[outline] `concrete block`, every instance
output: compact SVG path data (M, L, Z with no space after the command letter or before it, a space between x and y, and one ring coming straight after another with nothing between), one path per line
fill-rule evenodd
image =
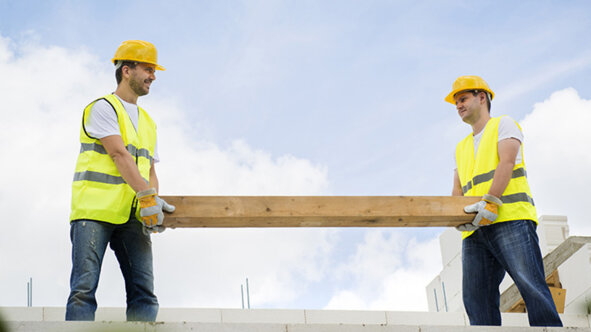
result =
M222 318L221 309L202 308L198 309L190 308L161 308L158 313L156 320L158 322L189 322L212 323L222 323Z
M367 324L378 325L387 323L385 311L360 311L338 310L340 311L332 310L305 310L305 323L307 324Z
M117 307L99 307L95 314L95 321L116 322L123 322L127 320L126 313L126 308Z
M292 310L270 309L221 309L221 319L223 323L269 323L292 324L305 324L305 315L303 310Z
M145 323L135 322L57 322L8 322L9 331L14 332L124 332L146 332Z
M558 268L559 276L562 285L566 290L566 301L565 305L568 307L582 295L590 291L591 287L591 278L585 278L580 276L591 276L591 269L589 249L591 245L587 244L580 249L568 259ZM570 311L570 312L580 314L586 314L586 311L574 312Z
M66 308L64 307L43 307L43 320L46 321L65 321L65 316Z
M446 266L445 266L440 275L441 281L442 297L440 301L440 312L454 312L463 309L463 304L461 308L455 307L451 307L450 299L461 297L462 287L462 264L461 259L454 259Z
M503 326L525 327L529 327L529 321L526 313L501 313L502 325Z
M560 317L565 327L591 327L589 324L589 317L588 315L576 314L561 314Z
M2 307L0 310L0 316L6 321L43 321L43 307Z
M286 326L283 324L271 324L237 323L198 323L194 322L172 323L164 322L166 323L146 323L145 332L177 332L196 331L219 332L286 332Z
M545 332L545 328L543 327L528 328L524 329L523 327L509 327L487 326L458 326L454 327L450 326L420 326L420 331L423 332L491 332L495 331L502 332L521 332L525 331L530 332Z
M442 260L442 264L444 267L449 264L452 260L461 254L462 242L461 233L453 228L449 228L442 233L439 238L440 240L440 245Z
M441 287L441 278L439 275L429 283L426 288L426 292L428 307L429 312L438 312L442 310L443 303L443 299Z
M448 313L415 312L386 312L387 325L429 325L452 326L464 326L465 324L464 314L460 312Z
M395 326L373 325L346 325L322 324L320 325L315 324L311 325L287 325L287 332L420 332L419 326Z
M566 331L571 332L591 332L591 328L573 327L546 327L545 330L547 332L562 332Z

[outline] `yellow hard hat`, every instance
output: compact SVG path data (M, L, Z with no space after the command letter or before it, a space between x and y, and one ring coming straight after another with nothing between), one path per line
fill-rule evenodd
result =
M453 84L451 94L450 92L444 100L455 105L455 101L454 96L458 93L462 91L473 90L480 90L489 92L491 101L494 97L494 94L487 84L481 77L477 76L461 76L456 79Z
M152 43L146 41L138 40L129 40L123 42L116 51L112 61L115 65L117 60L121 60L141 62L156 65L155 69L164 71L165 68L157 64L157 51L155 47Z

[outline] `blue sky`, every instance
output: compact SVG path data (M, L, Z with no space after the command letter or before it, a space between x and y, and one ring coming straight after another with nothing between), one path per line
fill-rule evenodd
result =
M59 225L49 231L55 239L39 238L38 243L61 243L51 257L61 259L48 274L35 270L39 278L62 280L55 290L41 293L40 304L63 305L67 284L69 247L67 222L70 181L76 154L79 112L87 102L115 88L110 60L121 40L144 39L155 43L165 72L159 72L150 95L139 99L159 123L162 161L158 167L162 191L167 194L223 194L418 195L447 195L451 192L454 145L470 131L468 126L460 122L453 106L443 101L457 75L480 74L496 93L492 115L508 114L521 123L536 123L536 128L524 128L529 173L538 183L538 212L569 215L572 230L581 233L590 231L579 218L583 213L575 202L563 200L565 192L575 193L590 181L585 171L576 183L551 175L562 163L537 157L559 151L576 151L579 157L568 167L584 167L589 160L584 151L590 142L583 134L589 111L591 64L591 5L585 1L186 1L0 1L1 66L6 87L23 87L12 93L0 90L10 121L3 123L2 151L14 154L16 166L4 165L4 173L23 171L18 161L35 138L27 136L19 149L10 143L10 125L20 126L23 121L14 109L33 116L28 126L43 131L46 118L60 135L51 142L69 144L46 153L58 176L30 178L27 187L56 185L60 204L42 201L32 205L30 219L18 215L23 225ZM180 256L179 261L195 261L194 274L208 274L199 267L200 258L236 267L219 267L226 277L210 296L220 293L218 300L182 298L183 289L192 285L186 280L175 290L166 269L180 268L168 264L166 256L156 256L157 277L162 279L160 298L165 306L232 306L240 303L231 299L245 276L250 276L254 294L265 294L253 303L264 307L335 308L400 308L397 295L383 296L382 280L393 275L418 275L412 296L424 296L424 287L440 270L438 254L417 259L411 251L438 248L437 236L443 229L371 230L362 229L332 230L170 230L155 239L155 251L175 255L173 244L184 241L185 250L209 250L205 243L228 253L212 258ZM298 239L284 250L303 254L264 256L269 250L258 238ZM561 133L553 125L557 117L563 118L565 104L579 110ZM390 270L363 273L354 270L364 259L379 265L392 262ZM2 196L8 203L13 191L24 190L18 182L4 179ZM31 272L18 268L3 283L26 282ZM104 284L121 286L115 267L106 268ZM121 305L121 293L104 291L103 304ZM238 238L251 256L232 256ZM19 305L20 297L15 292L0 305ZM50 220L42 224L35 216L49 210ZM528 131L539 138L528 151ZM425 299L410 305L411 309L426 309ZM204 285L220 276L212 275L199 279ZM552 144L544 143L545 133L554 133ZM42 258L22 258L33 266ZM552 95L569 87L573 93ZM284 275L277 266L291 265ZM563 140L573 132L575 142ZM206 291L196 286L195 297ZM61 103L43 100L50 95ZM19 259L7 257L8 264Z

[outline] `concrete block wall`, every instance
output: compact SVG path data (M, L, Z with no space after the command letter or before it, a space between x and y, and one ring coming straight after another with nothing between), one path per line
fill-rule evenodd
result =
M224 324L282 324L305 325L353 325L434 326L466 326L470 324L466 315L461 312L441 312L437 313L429 312L370 311L340 310L298 310L276 309L223 309L205 308L201 309L183 308L161 308L157 318L157 322L186 322ZM1 307L0 313L6 321L51 322L63 322L65 315L65 307ZM120 322L125 321L125 308L98 308L95 321ZM591 316L578 314L562 314L561 317L565 326L576 327L591 327ZM517 313L502 313L503 326L528 327L527 314Z

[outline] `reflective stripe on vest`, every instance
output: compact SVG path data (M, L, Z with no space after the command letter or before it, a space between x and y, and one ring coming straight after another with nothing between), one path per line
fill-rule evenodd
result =
M133 212L139 218L139 209L136 203L134 190L125 182L100 140L89 136L85 129L85 125L93 105L100 99L104 99L112 106L117 118L122 139L126 149L133 158L143 179L148 183L156 142L156 127L154 122L144 110L139 108L137 132L125 109L117 97L111 94L94 101L84 109L80 138L81 146L72 185L72 208L70 217L71 221L83 219L95 220L117 224L125 223Z
M473 134L469 135L456 146L456 163L463 194L467 196L480 196L487 194L492 184L496 168L499 162L498 151L498 131L500 116L489 120L485 128L475 156L474 151ZM537 224L537 216L534 203L527 180L527 172L523 160L523 147L522 149L522 163L514 166L511 178L501 197L503 204L499 209L498 218L494 223L523 219L534 220ZM472 234L472 232L463 232L461 237L465 238Z

